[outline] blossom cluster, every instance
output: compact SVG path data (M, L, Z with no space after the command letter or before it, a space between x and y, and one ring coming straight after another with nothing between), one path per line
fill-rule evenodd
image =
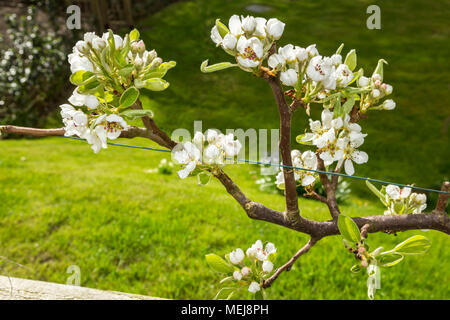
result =
M386 99L381 105L375 106L380 100L392 93L393 87L390 85L382 82L382 77L379 73L374 73L370 78L363 76L359 78L357 83L359 87L366 90L366 92L362 94L360 106L363 111L370 108L380 110L392 110L396 107L396 103L391 99Z
M300 168L312 170L317 170L317 158L315 153L309 150L302 153L298 150L295 149L291 151L292 162L294 169L294 176L296 181L300 181L300 183L303 187L312 186L315 182L317 178L317 175L310 171L305 170L295 169L296 168ZM283 189L284 187L284 174L282 170L276 175L276 184L278 188Z
M277 53L272 54L268 60L268 65L275 71L280 72L280 79L284 85L293 87L300 86L307 81L312 82L315 93L324 90L328 92L337 88L345 88L352 80L354 76L352 72L347 64L342 63L342 56L337 53L330 57L320 56L315 44L309 46L305 48L288 44L279 48Z
M241 148L241 143L236 139L232 133L225 135L213 129L208 129L204 134L201 132L196 132L191 142L179 143L172 151L173 160L184 167L178 173L179 177L183 179L189 176L197 168L201 170L209 168L212 166L222 166L229 160L238 155Z
M98 153L102 148L107 148L107 139L112 140L118 138L122 131L126 131L130 127L125 120L152 114L150 110L142 110L138 113L130 109L135 103L139 96L139 90L144 88L155 91L164 90L169 84L161 79L169 69L175 65L174 61L164 63L154 50L147 51L144 42L140 39L138 30L133 30L123 38L109 31L104 33L101 37L92 32L84 33L84 39L77 42L68 58L72 74L70 80L77 86L68 100L69 104L60 105L62 118L65 125L65 135L70 136L74 135L87 140L94 152Z
M242 69L251 72L256 68L260 66L262 62L267 56L273 42L281 38L284 30L285 24L274 17L268 20L261 17L245 16L232 15L229 20L228 27L223 24L217 19L216 24L211 31L211 39L215 42L217 46L221 46L227 53L235 57L237 62Z
M248 292L255 293L261 290L261 283L273 270L274 266L272 261L275 253L276 253L276 249L273 243L267 243L264 248L262 240L257 240L251 247L247 249L245 255L242 249L238 248L227 255L228 260L234 265L239 267L239 269L235 270L232 275L234 280L240 282L241 285L248 285ZM249 263L246 266L245 259L246 255Z
M395 185L388 185L385 189L385 204L387 209L384 213L385 215L398 214L417 214L421 213L425 210L427 206L426 202L427 198L425 194L417 193L411 193L412 189L408 187L401 188Z
M324 162L325 166L329 166L337 161L337 167L341 167L344 163L345 172L349 175L354 175L354 167L353 163L362 164L368 162L368 156L366 152L357 149L364 143L364 138L368 135L361 132L361 128L358 124L350 122L350 116L345 114L344 118L339 116L335 118L332 112L325 108L321 115L321 120L314 121L310 118L310 132L300 136L298 140L301 143L312 144L318 148L317 152L319 156Z

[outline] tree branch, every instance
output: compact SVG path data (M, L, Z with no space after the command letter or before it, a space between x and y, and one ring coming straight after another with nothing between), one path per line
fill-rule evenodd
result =
M266 79L271 87L273 93L277 104L280 116L280 136L279 147L283 164L292 167L291 148L290 144L291 142L291 117L292 115L285 99L283 90L280 81L277 77L267 77ZM286 203L286 210L289 218L294 221L299 218L298 198L296 188L297 188L293 170L285 167L283 167L283 171L285 183Z
M445 214L445 209L447 205L447 202L450 197L450 195L448 194L439 193L438 200L435 208L433 212L433 213L444 214ZM444 181L442 185L442 186L441 190L445 192L450 192L450 182L448 181Z
M278 268L272 276L264 281L262 286L263 288L267 288L271 286L271 285L278 277L283 271L290 271L290 270L292 266L299 257L309 251L309 250L318 240L311 238L304 247L303 247L286 263L282 266Z
M4 126L0 126L0 133L4 134L8 133L25 135L37 137L62 136L64 136L65 132L65 128L43 129L8 125ZM130 126L127 131L122 131L120 137L123 138L130 138L140 137L147 138L155 142L164 147L169 148L166 144L166 142L160 138L160 137L149 130L133 126Z
M325 189L327 197L326 198L326 202L332 217L335 218L340 214L340 211L337 203L336 194L337 185L338 179L333 179L338 176L333 176L332 180L330 181L327 174L319 173L320 179ZM325 165L323 160L317 154L318 164L318 170L322 171L326 171Z

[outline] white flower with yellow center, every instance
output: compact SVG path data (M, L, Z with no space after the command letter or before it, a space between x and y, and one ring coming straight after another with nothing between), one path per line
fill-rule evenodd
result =
M263 45L259 39L255 37L248 39L244 36L241 36L237 43L237 49L238 53L237 57L237 61L242 67L247 68L255 68L259 66L261 62L263 54Z

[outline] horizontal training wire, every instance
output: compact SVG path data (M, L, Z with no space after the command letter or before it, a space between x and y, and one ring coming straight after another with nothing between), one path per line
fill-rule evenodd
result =
M406 187L417 190L439 193L444 194L450 194L450 192L446 192L441 190L430 189L403 184L375 179L357 176L349 175L341 173L318 170L296 167L281 164L272 163L268 163L250 160L240 159L236 159L237 162L242 162L250 164L268 165L278 167L282 167L286 168L325 174L329 175L333 175L352 178L377 183L395 185L401 187ZM149 150L153 151L166 152L170 153L171 150L162 149L131 145L122 144L107 142L108 145L141 149ZM74 137L70 137L62 136L63 138L67 138L77 140L85 141L85 139ZM231 158L225 158L228 160L234 160Z

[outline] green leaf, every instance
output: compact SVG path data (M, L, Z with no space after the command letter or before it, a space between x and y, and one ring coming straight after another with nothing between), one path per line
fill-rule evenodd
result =
M432 244L430 240L424 236L420 235L416 235L411 237L397 245L394 249L390 250L405 255L407 255L422 254L428 251Z
M71 75L70 78L70 82L75 85L81 85L86 83L96 78L94 73L89 71L81 70L79 70Z
M99 81L95 80L79 86L78 88L78 92L82 94L93 94L101 90L102 88L102 86Z
M339 47L336 52L336 54L340 54L342 50L344 47L344 43L342 43Z
M157 68L150 71L149 71L144 75L143 80L146 80L152 78L160 78L164 77L167 72L167 71L176 66L176 62L174 61L168 61L170 62L165 62L158 66Z
M234 280L233 276L229 276L224 278L220 281L220 285L221 284L228 282L232 282Z
M140 34L138 30L137 29L133 29L129 34L129 37L131 41L136 41L140 38Z
M350 97L342 106L342 111L343 115L349 114L353 107L355 103L355 99L354 97Z
M169 82L159 78L150 78L152 79L145 80L144 83L144 88L145 88L152 91L162 91L166 89L169 85Z
M366 184L369 189L377 196L384 205L387 205L385 196L376 188L373 184L366 180Z
M198 185L202 185L203 186L207 184L208 184L211 179L211 173L203 171L197 175L197 177Z
M226 274L234 271L233 267L229 264L223 259L217 255L215 254L209 254L205 256L205 257L208 264L213 270L219 273L223 273Z
M204 73L209 73L225 69L238 66L237 64L233 64L229 62L224 62L208 66L208 60L206 60L201 64L200 71Z
M384 252L386 253L381 253L377 258L378 265L384 267L391 267L401 262L404 258L405 257L401 254L396 252Z
M127 77L134 71L135 67L134 65L130 64L126 66L118 71L118 73L120 76Z
M356 67L357 63L357 57L355 49L353 49L349 51L344 61L344 64L346 64L352 72Z
M296 138L296 142L300 144L307 145L313 145L312 141L302 141L302 139L306 136L306 132L305 134L298 135Z
M139 96L139 91L138 89L134 87L130 87L124 92L123 93L120 98L120 103L121 107L126 108L134 104L138 98Z
M107 40L110 48L111 48L111 52L114 52L116 48L115 49L115 44L113 32L111 29L108 29L108 31L109 35Z
M361 240L360 230L359 229L355 222L350 218L344 215L340 214L338 217L338 228L343 237L349 242L354 244L360 242Z
M141 110L143 109L134 110L136 109L129 109L120 113L121 116L125 117L129 120L135 120L142 117L147 116L151 118L153 117L153 113L151 110L147 109Z
M228 28L219 20L221 19L217 19L215 23L216 26L221 37L224 38L226 34L228 34L230 32Z
M334 109L333 113L334 117L337 117L342 115L342 111L341 100L340 96L338 96L335 101L334 105Z
M379 74L381 77L381 81L383 81L383 64L389 64L384 59L380 59L378 62L377 66L374 71L372 77L375 74Z

